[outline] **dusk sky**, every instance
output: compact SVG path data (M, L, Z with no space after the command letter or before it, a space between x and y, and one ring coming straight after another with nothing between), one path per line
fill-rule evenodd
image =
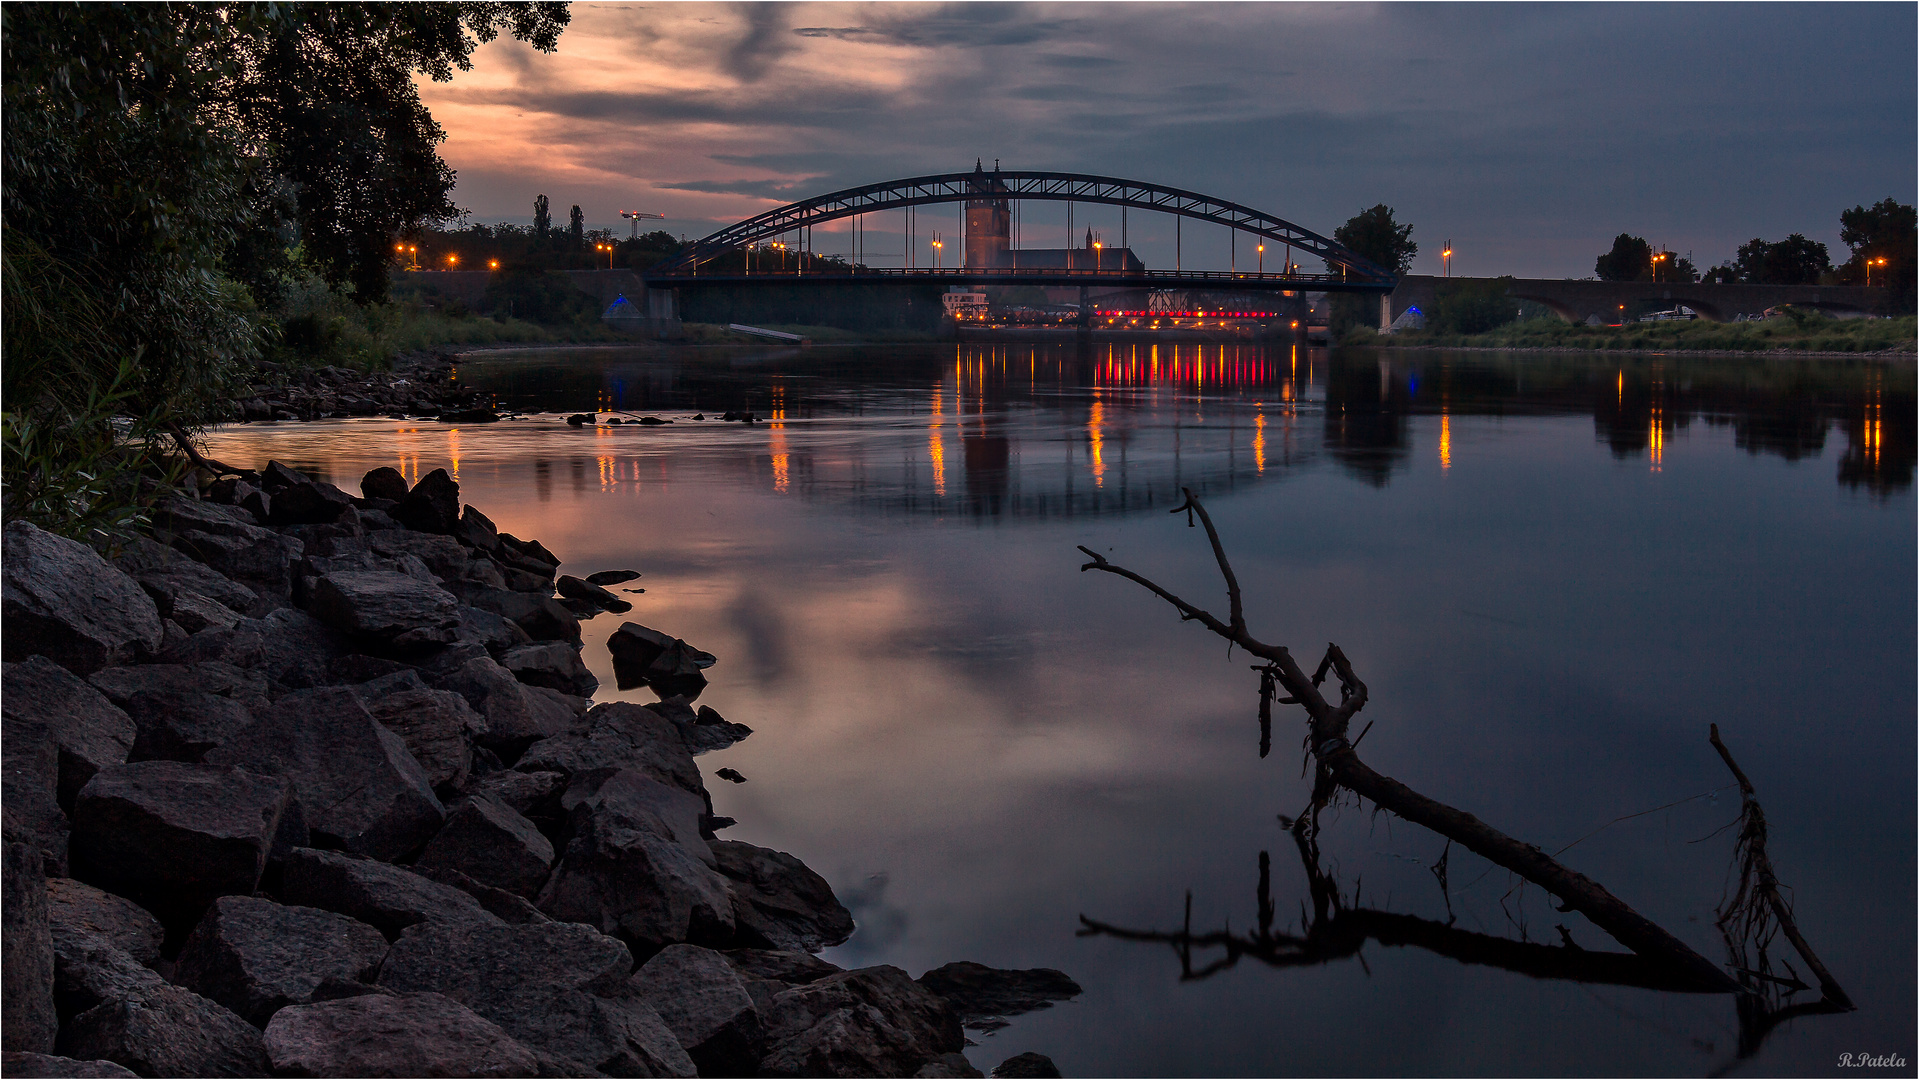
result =
M422 93L448 135L442 154L460 175L455 199L481 222L529 220L535 194L548 194L558 220L577 202L592 226L618 226L620 208L666 213L666 229L692 237L782 203L856 184L986 166L1095 173L1176 186L1255 206L1323 234L1375 202L1393 206L1421 246L1414 272L1437 273L1441 240L1454 241L1456 274L1583 277L1622 230L1690 255L1700 269L1730 259L1740 242L1802 232L1844 259L1837 214L1859 203L1915 200L1919 10L1910 4L1515 5L579 4L554 55L504 40L478 50L474 69ZM1170 221L1133 213L1130 239L1150 266L1171 263ZM1024 246L1058 246L1064 211L1026 211ZM869 219L867 250L898 253L899 214ZM1225 239L1186 229L1186 258L1225 257ZM1118 212L1081 207L1075 220L1117 237ZM925 211L920 229L956 231L956 215ZM819 251L847 248L822 228Z

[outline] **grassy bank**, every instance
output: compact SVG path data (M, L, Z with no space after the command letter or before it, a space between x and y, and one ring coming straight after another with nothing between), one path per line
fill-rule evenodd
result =
M1553 317L1514 322L1480 334L1450 334L1428 331L1402 331L1385 338L1365 329L1346 336L1345 344L1417 347L1740 352L1786 351L1840 353L1914 352L1919 323L1915 318L1838 320L1815 314L1742 323L1682 322L1636 323L1615 327L1570 324Z

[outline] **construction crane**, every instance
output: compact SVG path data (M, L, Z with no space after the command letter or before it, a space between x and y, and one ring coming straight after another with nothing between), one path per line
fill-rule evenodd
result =
M641 220L654 219L664 220L666 216L662 214L623 210L619 212L623 218L629 219L632 223L632 239L636 240L640 237L639 231Z

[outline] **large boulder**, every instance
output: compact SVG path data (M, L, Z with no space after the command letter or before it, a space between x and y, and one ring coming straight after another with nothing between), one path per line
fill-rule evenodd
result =
M114 1062L98 1060L84 1061L47 1054L7 1051L0 1058L0 1073L8 1077L75 1078L134 1078L137 1074Z
M840 967L803 951L793 950L729 949L722 954L728 962L746 978L795 985L810 983L843 971Z
M162 639L161 619L152 600L136 582L82 543L45 532L27 522L15 519L4 529L4 554L0 558L0 620L4 620L4 633L0 635L0 655L7 661L20 661L38 653L81 676L112 664L128 662L158 650Z
M347 571L326 574L317 580L309 610L337 630L392 650L417 650L455 640L459 621L459 604L451 594L435 585L404 574L380 571Z
M152 511L152 523L157 534L168 535L193 530L219 535L253 538L259 535L260 523L250 512L238 506L171 494L156 501Z
M702 775L674 725L651 708L627 702L606 702L594 707L579 720L582 730L542 740L528 748L515 764L516 770L558 772L570 778L596 772L606 776L627 768L637 769L661 781L706 798Z
M190 664L206 662L221 662L242 668L261 667L266 661L265 641L257 628L259 620L243 619L232 628L208 627L181 640L165 643L158 655L159 662L170 664Z
M453 537L402 529L371 534L367 537L367 546L372 553L391 559L397 559L410 555L416 558L438 579L453 580L466 576L472 556L471 552Z
M1056 969L996 969L966 960L947 964L924 973L916 982L944 1000L965 1023L988 1018L1008 1017L1050 1007L1054 1001L1070 1000L1082 992L1078 984Z
M101 768L124 763L134 743L135 725L127 714L65 668L39 655L5 665L0 680L0 707L7 716L9 729L20 723L44 727L58 754L57 798L61 806L70 808L80 788Z
M206 757L209 762L237 765L261 774L287 777L298 794L310 832L330 845L384 859L399 858L416 850L442 826L445 814L424 771L399 737L375 720L351 689L333 687L300 692L282 698L258 720Z
M168 539L172 547L227 577L237 579L263 594L286 596L290 590L292 565L304 552L304 544L300 539L263 528L257 528L245 535L216 534L198 530L188 530L171 535Z
M178 606L188 598L196 597L243 615L252 610L260 598L255 591L198 562L170 550L172 559L161 567L138 571L133 575L143 589L153 598L161 615L170 618Z
M360 996L286 1008L275 1014L265 1029L265 1045L276 1075L312 1077L522 1077L548 1075L537 1056L495 1024L460 1003L436 992Z
M57 1028L54 995L55 962L49 920L47 881L40 852L22 843L8 843L4 852L4 865L0 869L0 981L0 1046L9 1051L44 1053L52 1049Z
M581 640L578 618L558 601L542 592L526 592L461 583L455 586L463 601L470 606L495 613L515 623L534 641L567 641L577 645Z
M630 981L636 990L660 1015L688 1053L703 1076L752 1076L765 1049L765 1034L759 1014L742 976L721 954L695 945L677 944L666 947L643 965Z
M551 868L555 855L553 846L531 821L489 794L481 792L461 800L452 809L443 828L425 847L415 864L423 870L441 868L457 870L478 881L528 898L537 895Z
M696 699L708 683L702 671L715 663L715 658L659 631L629 621L608 637L608 647L614 663L617 685L623 690L647 685L663 698L682 697L689 701Z
M143 1076L250 1077L266 1076L269 1065L260 1031L231 1011L189 990L159 982L133 996L103 1003L73 1018L61 1030L55 1050L72 1058L111 1060Z
M286 902L344 914L374 927L390 940L399 936L404 929L421 923L496 926L505 924L465 892L429 879L404 868L345 853L298 848L286 856L280 897Z
M216 661L192 664L169 664L161 663L101 669L89 677L90 684L123 710L140 694L159 691L194 692L227 697L249 708L264 708L268 703L269 683L263 673Z
M633 958L622 943L578 924L549 923L491 928L434 926L412 930L396 942L381 970L380 985L399 992L436 991L468 1006L530 1047L568 1058L611 1075L692 1076L694 1065L656 1012L627 988Z
M598 687L598 681L590 672L581 657L579 649L565 642L543 642L510 648L502 653L499 662L521 682L583 697L591 697Z
M63 1022L103 1004L140 997L166 981L155 970L140 962L103 935L84 928L66 924L54 924L52 937L55 959L54 1003Z
M355 652L346 637L306 612L293 608L282 608L259 619L241 623L241 627L256 631L262 639L263 659L260 666L265 675L280 687L295 690L328 685L327 667L334 659Z
M710 844L718 860L718 870L731 882L739 944L747 947L814 952L846 942L856 928L850 914L836 898L827 882L792 855L737 841L715 841Z
M379 499L397 503L406 497L408 486L403 474L390 467L380 467L369 471L363 477L359 486L365 499Z
M315 991L329 978L371 983L389 944L378 930L351 917L311 907L283 905L252 897L231 896L218 899L183 944L172 980L232 1010L256 1026L263 1028L278 1009L312 1002Z
M734 934L735 906L726 881L703 860L705 845L690 847L661 814L659 803L638 789L643 784L672 791L641 772L628 775L635 784L608 782L602 787L616 790L573 807L573 835L538 901L540 909L557 920L585 923L649 949L679 942L727 942Z
M165 929L152 914L131 901L73 879L57 878L48 880L49 921L56 933L65 935L90 934L97 935L141 965L154 965L160 958Z
M59 876L67 874L70 824L58 800L59 754L51 729L52 719L35 710L8 709L0 723L0 767L5 771L0 787L0 834L6 844L22 843L38 855L47 874Z
M252 711L240 701L216 694L168 687L136 693L126 705L137 733L130 759L201 762L210 751L230 741L255 720Z
M444 469L436 469L421 478L391 512L393 517L408 528L423 532L444 534L452 532L459 519L459 486Z
M1055 1063L1047 1056L1034 1052L1027 1052L1010 1057L994 1068L990 1075L1005 1080L1013 1078L1058 1078L1062 1075Z
M904 971L888 965L844 972L778 994L765 1021L771 1046L759 1065L763 1076L840 1076L911 1077L925 1064L947 1054L961 1052L965 1041L959 1020L942 1001L913 982Z
M459 694L484 718L485 728L478 741L511 757L518 754L532 742L562 734L575 725L571 712L534 693L488 656L478 655L451 669L434 675L430 681L436 688Z
M354 688L366 701L370 715L402 739L436 791L463 788L472 765L472 743L480 740L488 731L487 721L472 709L464 697L450 691L426 689L422 683L418 687L380 696L369 695L364 688ZM403 673L418 684L417 672Z
M273 525L307 525L332 523L340 520L347 511L355 508L355 500L344 491L330 484L315 480L287 486L271 496L269 520Z
M110 767L97 774L76 798L71 851L74 877L130 899L167 922L191 924L219 896L252 894L293 799L293 787L283 778L253 773L232 765L149 761Z

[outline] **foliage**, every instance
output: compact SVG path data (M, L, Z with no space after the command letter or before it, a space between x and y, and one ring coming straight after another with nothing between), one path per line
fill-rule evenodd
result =
M1642 238L1621 232L1615 239L1610 250L1596 259L1594 272L1600 280L1620 282L1636 281L1650 276L1653 252L1649 243Z
M1732 263L1718 268L1717 281L1750 284L1814 284L1831 269L1827 246L1796 233L1782 241L1771 243L1756 238L1739 247Z
M493 275L487 287L481 306L482 310L497 317L511 317L548 325L570 324L595 326L601 310L595 299L574 286L562 272L540 270L521 267L503 270Z
M1512 322L1519 316L1519 302L1505 295L1512 281L1508 277L1483 281L1458 280L1440 283L1431 311L1427 312L1427 329L1437 333L1466 335L1483 333Z
M83 395L61 405L46 401L36 408L9 408L0 412L0 489L5 521L26 520L52 533L91 541L129 537L147 522L150 492L175 484L184 472L184 461L167 448L167 416L151 412L128 421L122 414L134 396L135 364L128 358L105 385L88 385Z
M1874 287L1884 287L1889 290L1895 310L1912 311L1914 307L1916 238L1919 234L1919 219L1913 206L1902 204L1889 197L1870 207L1857 206L1840 214L1840 239L1851 249L1851 256L1834 277L1842 284L1863 285L1867 283L1866 262L1872 260L1870 279Z
M1383 203L1358 213L1333 231L1333 238L1336 242L1396 274L1402 275L1408 273L1419 246L1410 239L1414 226L1397 224L1392 208ZM1328 260L1328 271L1338 272L1338 265Z

